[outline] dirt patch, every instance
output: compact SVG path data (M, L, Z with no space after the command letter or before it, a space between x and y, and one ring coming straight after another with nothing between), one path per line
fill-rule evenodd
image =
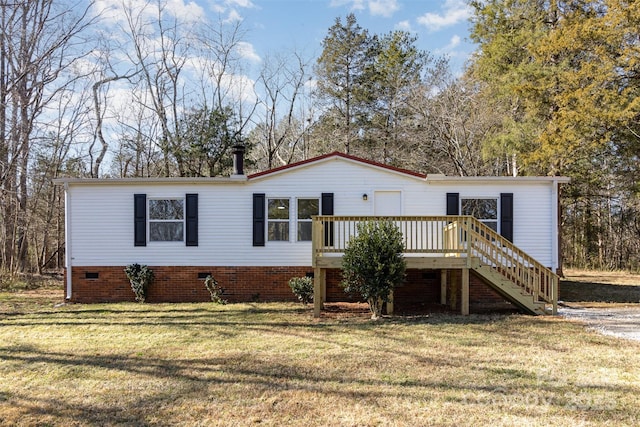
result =
M359 318L370 318L371 314L367 303L341 302L326 302L320 316L326 318L336 319Z

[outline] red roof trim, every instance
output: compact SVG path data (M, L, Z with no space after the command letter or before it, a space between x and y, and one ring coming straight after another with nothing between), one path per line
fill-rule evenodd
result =
M305 160L267 170L248 175L248 179L258 178L263 176L308 164L333 157L339 157L358 162L381 168L395 172L409 175L421 178L426 178L425 174L412 171L387 165L377 162L336 151L331 153L326 154Z

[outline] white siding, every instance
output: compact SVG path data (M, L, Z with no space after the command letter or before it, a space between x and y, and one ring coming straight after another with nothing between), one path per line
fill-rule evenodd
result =
M461 198L475 198L494 197L499 199L501 193L513 193L513 243L546 266L554 266L555 264L552 259L552 245L556 235L552 227L553 222L552 195L553 183L548 183L488 184L465 184L464 186L447 184L431 184L431 188L438 189L436 199L440 201L440 212L445 212L445 196L447 192L454 192L459 193Z
M69 189L71 218L71 263L77 266L119 266L136 262L151 265L190 266L307 266L311 264L311 242L266 242L265 247L252 247L252 193L265 193L266 197L287 198L320 198L321 193L334 193L334 215L373 215L373 196L376 190L402 190L403 215L445 215L445 196L447 192L457 192L463 197L498 197L501 192L514 192L514 236L516 244L546 265L551 265L551 198L552 184L477 185L427 184L424 179L381 169L339 158L335 158L251 180L231 183L177 184L153 184L75 185L71 183ZM187 193L199 193L199 247L186 247L184 242L147 242L147 247L133 247L133 195L137 193L144 193L148 197L183 197ZM295 240L295 222L291 221L291 239ZM366 202L362 197L365 192L369 196Z

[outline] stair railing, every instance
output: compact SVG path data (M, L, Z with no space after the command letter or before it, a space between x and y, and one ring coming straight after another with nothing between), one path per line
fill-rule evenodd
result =
M520 287L527 293L533 295L538 302L552 303L556 312L558 276L551 270L520 249L511 242L480 221L473 217L465 216L462 229L466 236L461 236L461 240L466 243L470 256L478 257L481 262L491 266L503 276Z

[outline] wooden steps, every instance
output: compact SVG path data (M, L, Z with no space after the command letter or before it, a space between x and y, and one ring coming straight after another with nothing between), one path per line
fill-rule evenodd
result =
M323 271L328 268L341 268L341 259L348 242L356 233L359 223L371 221L392 221L404 235L404 253L409 268L441 270L462 270L462 313L468 314L469 289L468 274L472 270L493 289L506 299L528 313L536 315L557 314L558 286L558 277L554 272L477 219L470 216L392 216L386 217L364 216L325 216L313 216L312 223L312 264L315 273L314 288L315 295L314 316L319 316L326 289Z
M471 264L471 270L475 271L485 282L489 286L510 302L517 306L527 313L534 315L543 315L548 314L546 310L545 303L538 301L531 293L527 293L523 288L517 285L503 275L495 268L489 265L483 264L476 258Z

